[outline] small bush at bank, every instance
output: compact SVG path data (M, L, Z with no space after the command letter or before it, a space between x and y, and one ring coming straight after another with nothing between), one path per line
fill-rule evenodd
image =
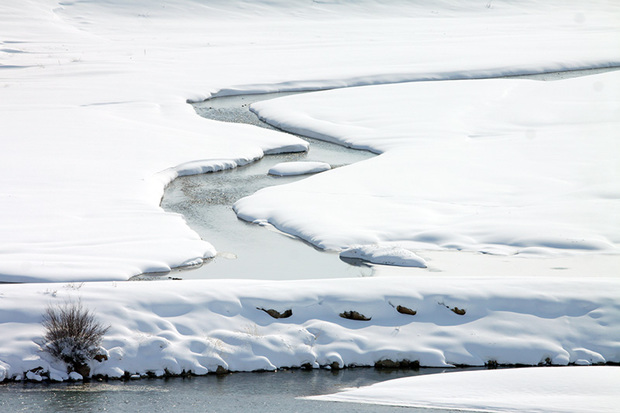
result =
M86 309L80 301L48 306L43 316L43 325L45 329L45 350L56 358L65 362L68 367L68 371L75 371L80 373L89 367L85 365L96 356L102 340L109 327L100 323L91 310Z

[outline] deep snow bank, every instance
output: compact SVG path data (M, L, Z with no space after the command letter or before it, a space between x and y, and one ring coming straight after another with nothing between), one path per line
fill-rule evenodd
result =
M186 173L241 164L299 143L287 135L199 119L185 101L203 99L215 92L227 93L303 88L319 88L411 80L487 76L569 68L603 66L620 63L617 47L619 6L616 2L491 2L442 1L431 5L413 2L349 1L320 2L279 0L265 2L170 0L164 2L111 0L62 1L48 0L3 0L0 5L0 153L0 281L80 280L125 279L138 273L198 262L215 250L186 226L181 217L163 212L158 206L164 185L179 172Z
M588 364L620 361L620 283L610 279L532 279L496 278L466 279L450 277L418 277L411 278L268 282L243 280L235 281L206 281L4 285L0 297L0 374L7 378L19 378L38 368L60 379L68 378L64 365L54 362L37 344L42 336L41 317L46 305L80 299L83 305L93 310L100 321L111 326L102 343L109 353L109 361L91 363L92 373L120 377L126 372L139 374L190 371L198 375L216 371L218 367L234 371L271 370L288 366L365 366L386 360L418 362L423 366L445 366L453 364L482 365L490 361L502 364ZM266 310L274 310L282 314L292 310L288 318L273 318ZM355 312L370 321L342 318Z
M540 412L567 413L590 412L595 413L616 412L620 403L620 396L617 390L620 383L620 367L598 367L592 368L566 367L564 368L547 368L464 372L390 380L370 386L346 391L332 395L310 397L308 399L377 404L462 411L467 410L490 412Z
M263 118L283 129L381 153L378 157L287 185L267 188L237 202L234 207L239 216L249 221L266 220L285 232L294 234L322 248L340 250L355 245L388 243L406 249L449 249L478 251L502 255L527 254L550 256L565 254L620 252L620 222L616 217L620 207L620 94L620 70L607 73L552 82L512 79L424 82L351 88L291 96L253 104L253 109Z

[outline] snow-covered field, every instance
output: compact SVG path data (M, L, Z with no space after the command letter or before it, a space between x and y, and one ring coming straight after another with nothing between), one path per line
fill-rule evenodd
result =
M110 360L93 365L93 374L209 372L221 367L232 370L272 369L284 366L371 365L384 359L418 361L423 365L506 363L594 364L620 360L620 254L620 95L620 71L552 82L516 79L457 80L549 71L620 66L620 4L613 1L441 1L437 2L360 0L356 1L92 0L3 0L0 9L0 281L42 283L0 286L0 379L48 374L59 380L69 376L35 344L42 334L40 319L46 305L73 297L96 311L99 318L112 326L104 341ZM371 279L271 282L219 281L124 283L131 276L200 262L216 253L218 247L200 239L181 217L158 207L165 185L179 175L233 168L271 153L305 150L306 143L288 134L239 124L225 124L200 118L187 102L228 94L359 86L256 103L252 109L280 127L380 153L373 159L323 172L297 183L261 191L234 205L243 219L267 221L322 248L348 251L344 255L417 267L408 276ZM446 277L431 271L474 254L484 278L475 276L477 268L463 268L467 276ZM525 274L518 263L491 277L483 255L533 263ZM547 259L572 271L570 277L548 278ZM294 311L290 318L275 320L258 308ZM343 319L339 313L359 311L368 321ZM413 316L395 311L399 305L418 312ZM103 283L66 284L71 281L110 281ZM401 82L450 79L442 82Z
M615 65L620 65L618 42L620 5L612 1L582 2L443 1L432 5L413 1L312 2L307 0L242 2L182 0L160 1L104 1L6 0L0 6L0 119L2 138L1 186L0 281L122 280L143 272L157 271L196 262L216 251L185 225L181 217L163 212L158 205L165 184L180 174L229 168L302 143L290 136L240 125L223 124L199 118L185 100L201 100L213 94L343 86L412 80L480 77ZM557 144L558 127L548 132L543 110L535 120L506 117L502 111L527 103L529 86L517 87L516 96L501 97L516 86L494 80L487 86L454 85L459 113L448 112L438 133L457 125L467 112L477 108L460 133L473 136L449 146L446 140L440 142L451 155L434 160L434 152L418 153L415 163L421 169L429 165L422 176L402 176L402 161L385 159L407 155L385 153L383 158L329 174L329 185L342 185L343 179L368 188L359 195L369 194L389 172L392 182L402 180L403 198L419 198L420 208L393 216L396 223L405 215L415 217L423 231L446 215L456 220L459 213L475 214L477 196L488 194L490 184L501 196L493 203L480 206L506 215L502 206L514 205L524 191L524 203L548 184L527 171L540 160L528 158L519 182L507 182L496 188L496 181L513 177L503 165L509 154L491 160L471 158L491 152L479 147L502 145L490 135L513 125L545 139L528 139L509 167L533 152L548 155L545 145ZM475 192L455 181L459 203L471 205L467 212L443 207L450 199L424 198L435 183L445 183L445 167L462 151L473 165L463 180L485 174L499 178L484 180ZM365 129L357 143L383 151L398 144L399 132L410 133L405 120L394 124L389 137L371 143L372 129L391 119L378 104L368 120L368 102L353 100L367 124L346 126L351 130ZM555 121L580 110L591 96L570 95L583 90L553 85L540 90L544 99L571 97ZM588 192L575 215L592 211L591 198L612 203L617 196L596 180L602 173L595 172L587 188L565 187L559 190ZM587 131L596 133L591 151L598 152L613 128L589 111L577 121L594 123ZM378 222L367 218L392 194L383 190L362 207L346 208L352 219ZM325 233L316 244L340 246L357 236L363 243L396 236L370 237L363 226L358 232L324 243ZM502 244L537 247L555 241L557 233L532 238L504 239ZM589 237L607 217L598 213L584 245L607 249L615 240ZM438 119L433 96L421 95L418 106L428 101L429 126ZM471 231L464 229L453 233L466 237L436 243L471 246ZM613 75L597 82L601 96L614 95ZM418 85L423 93L450 93L451 86ZM388 98L396 103L412 101L405 88ZM516 225L535 214L540 205L527 205ZM368 171L374 164L389 163L391 170L379 175ZM428 217L422 204L439 201L437 212ZM550 163L565 167L561 156L571 149L562 147ZM408 221L400 238L417 238ZM500 118L485 128L485 117L495 110ZM397 198L387 211L412 204ZM574 141L575 132L569 136L578 153L584 140ZM468 87L477 90L470 101L463 95ZM505 193L518 184L525 185L518 194ZM479 240L474 243L496 243L501 236ZM569 243L581 235L567 229ZM361 170L375 179L358 179ZM452 231L428 236L446 238ZM493 226L497 220L483 221L482 226ZM612 181L615 168L605 175ZM305 222L317 221L304 213ZM561 196L554 186L551 197ZM549 89L564 89L562 96ZM588 162L597 154L585 153ZM612 156L612 147L601 156Z
M250 221L267 220L283 231L295 234L322 248L340 250L354 244L400 243L412 249L457 249L505 255L526 254L553 256L564 254L620 252L620 155L620 71L552 82L517 79L450 81L371 86L292 96L252 104L259 115L281 128L306 135L328 139L381 153L378 157L288 185L267 188L236 203L235 208L239 216Z
M591 368L569 367L563 368L526 369L494 371L479 371L439 376L434 375L395 380L363 388L351 390L334 395L310 397L311 399L440 409L464 411L489 412L529 412L552 411L557 413L592 412L590 413L617 412L620 399L617 390L617 384L620 380L620 367L599 367Z

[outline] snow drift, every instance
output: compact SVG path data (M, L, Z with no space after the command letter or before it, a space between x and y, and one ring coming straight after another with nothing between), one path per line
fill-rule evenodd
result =
M5 285L0 296L1 374L8 379L25 378L30 370L59 379L68 379L66 367L42 351L42 314L48 305L79 299L85 308L92 310L102 325L110 327L102 342L109 360L91 362L92 374L118 378L126 374L180 374L184 371L200 374L224 370L237 371L272 370L284 367L337 368L406 361L424 366L507 364L596 364L620 361L620 288L615 280L600 278L563 280L558 278L531 279L526 282L516 278L460 278L439 276L409 278L303 281L261 281L241 280ZM362 317L350 317L354 311Z
M416 249L492 250L497 254L530 254L548 256L587 253L620 253L620 221L616 219L620 204L620 121L618 115L620 104L620 71L551 82L508 79L426 82L360 87L291 96L252 104L260 116L282 129L381 153L378 157L284 186L266 188L237 202L234 207L239 216L249 221L266 220L285 232L295 234L321 248L339 250L358 244L405 243Z

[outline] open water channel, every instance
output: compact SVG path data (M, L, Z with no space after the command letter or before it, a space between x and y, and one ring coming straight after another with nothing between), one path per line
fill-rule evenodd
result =
M374 154L310 138L298 136L311 144L308 152L268 155L256 162L231 170L178 178L167 187L161 205L165 210L182 214L190 226L203 238L212 243L218 252L216 257L207 261L201 267L173 271L168 277L187 279L209 279L228 278L280 280L355 277L372 276L378 267L357 262L340 260L338 253L322 251L295 237L283 233L269 226L265 227L239 220L231 207L236 201L265 187L290 183L307 177L307 175L279 177L268 175L269 169L277 163L292 161L319 161L328 163L334 168L369 159ZM216 97L193 105L197 113L206 118L226 122L242 123L273 129L248 109L252 103L302 92L276 93ZM508 77L545 81L552 81L601 73L620 69L614 67L512 76ZM161 276L143 276L135 279L161 278Z
M444 369L426 369L402 371L388 371L371 368L358 368L335 371L323 370L289 370L272 373L238 373L222 376L213 375L187 378L159 379L144 379L137 381L123 381L43 384L39 383L12 383L0 385L0 412L41 412L54 413L77 412L133 412L166 413L199 412L256 413L263 412L286 413L308 413L336 411L340 413L359 412L393 413L404 410L399 407L307 400L302 398L306 396L335 393L346 388L365 386L381 381L417 375L442 373ZM407 412L433 413L441 410L407 408Z
M201 175L180 177L172 182L166 189L161 206L166 210L182 214L192 229L215 246L218 254L215 258L206 262L201 268L174 272L171 277L187 279L230 278L283 280L288 279L308 279L371 276L373 271L372 267L364 265L353 265L340 259L338 253L321 251L307 243L269 227L264 227L238 219L232 208L234 202L265 187L290 183L307 177L307 175L289 176L273 176L268 174L269 169L277 163L293 161L323 161L336 168L370 158L375 155L369 152L347 148L340 145L299 136L311 144L308 152L268 155L257 162L235 169ZM279 97L290 93L265 94L219 97L194 105L200 115L213 120L242 123L273 129L270 125L261 121L249 109L249 105L254 102Z

